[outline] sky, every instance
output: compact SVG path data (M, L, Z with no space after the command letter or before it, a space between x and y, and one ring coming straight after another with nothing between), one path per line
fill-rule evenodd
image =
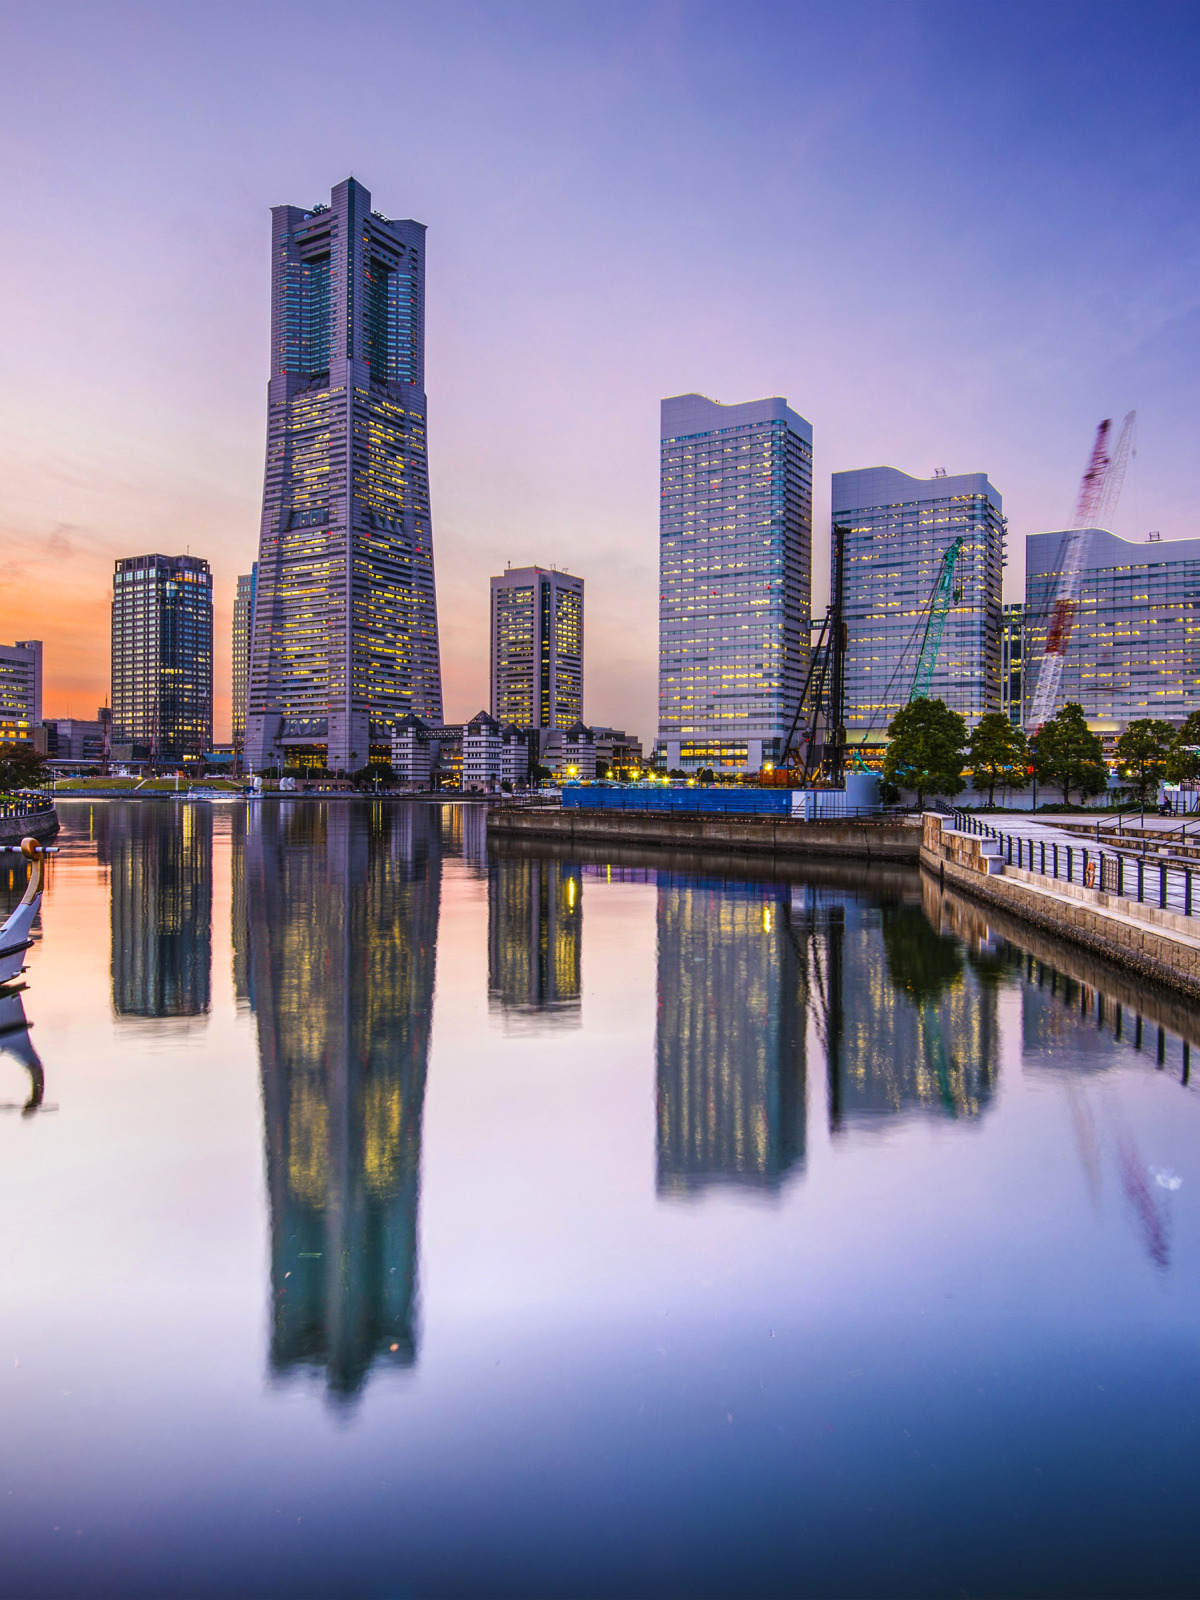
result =
M656 737L658 400L694 390L727 403L780 393L814 425L814 604L827 598L830 472L885 463L912 473L987 471L1010 519L1006 598L1022 597L1024 536L1067 522L1098 420L1138 409L1138 445L1112 531L1127 538L1200 536L1200 207L1200 9L1187 4L806 3L802 0L374 3L0 4L2 207L0 362L0 639L45 639L45 715L91 716L108 695L111 574L115 558L154 551L205 555L216 575L216 737L228 737L232 593L257 553L268 375L270 206L312 205L349 174L367 185L379 210L427 224L427 375L431 485L446 719L457 722L487 705L487 579L507 563L559 564L586 579L585 720Z

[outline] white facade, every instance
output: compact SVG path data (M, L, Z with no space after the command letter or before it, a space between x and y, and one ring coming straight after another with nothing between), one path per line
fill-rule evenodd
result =
M464 726L462 740L463 763L462 770L462 791L489 791L498 787L504 777L504 759L505 737L500 725L485 712L480 712Z
M391 765L400 781L428 786L430 781L433 747L428 727L419 719L413 716L406 716L394 727L391 743Z

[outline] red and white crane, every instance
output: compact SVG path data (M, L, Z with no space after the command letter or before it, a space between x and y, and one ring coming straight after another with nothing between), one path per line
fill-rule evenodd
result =
M1029 714L1029 731L1035 735L1054 713L1061 685L1065 657L1074 624L1080 584L1086 531L1110 520L1119 497L1133 443L1136 413L1132 410L1125 416L1117 442L1110 455L1107 445L1112 424L1109 418L1100 423L1088 465L1083 476L1070 529L1064 541L1059 562L1059 579Z

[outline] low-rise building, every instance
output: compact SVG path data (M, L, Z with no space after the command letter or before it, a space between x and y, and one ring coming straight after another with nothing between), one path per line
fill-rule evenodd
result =
M499 723L483 710L464 725L462 740L462 792L491 792L498 788L503 776L503 732Z
M623 780L645 769L645 760L640 740L636 736L628 735L622 730L607 727L593 726L592 731L595 743L595 759L598 774L602 763L606 770L603 775L619 780Z
M578 721L562 733L560 764L557 775L567 780L594 780L596 773L596 742L593 730Z
M94 720L70 718L46 719L41 723L41 744L51 766L100 765L111 752L108 748L111 726L111 709L102 706Z
M398 721L392 729L391 748L391 764L399 782L429 788L433 759L436 752L433 732L428 724L414 714L408 714Z

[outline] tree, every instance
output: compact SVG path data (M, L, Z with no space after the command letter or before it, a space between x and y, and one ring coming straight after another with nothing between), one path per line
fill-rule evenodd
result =
M1167 777L1172 783L1193 782L1200 777L1200 753L1196 750L1200 743L1200 710L1191 714L1175 733L1167 765Z
M1069 804L1069 793L1073 788L1083 798L1105 792L1108 782L1108 770L1103 760L1102 740L1088 729L1082 706L1076 702L1068 702L1041 729L1034 742L1035 775L1041 782L1061 788L1064 804Z
M1115 752L1121 765L1127 768L1137 791L1139 802L1144 808L1148 791L1157 787L1167 774L1176 739L1174 726L1166 720L1146 718L1133 721L1116 741Z
M994 804L994 790L998 782L1009 788L1024 788L1028 783L1028 744L1024 732L1013 724L1004 713L994 712L983 716L970 736L969 753L973 774L973 785L977 791L987 790L989 808Z
M29 745L22 743L2 743L0 747L0 787L9 792L16 789L38 787L48 779L49 775L45 757Z
M604 780L608 778L610 774L609 764L605 761L597 758L595 775L598 780Z
M905 706L892 720L888 729L890 739L884 763L884 777L901 788L916 791L918 808L922 808L926 794L955 795L964 788L962 775L967 737L965 720L960 714L952 711L939 699L918 699Z

